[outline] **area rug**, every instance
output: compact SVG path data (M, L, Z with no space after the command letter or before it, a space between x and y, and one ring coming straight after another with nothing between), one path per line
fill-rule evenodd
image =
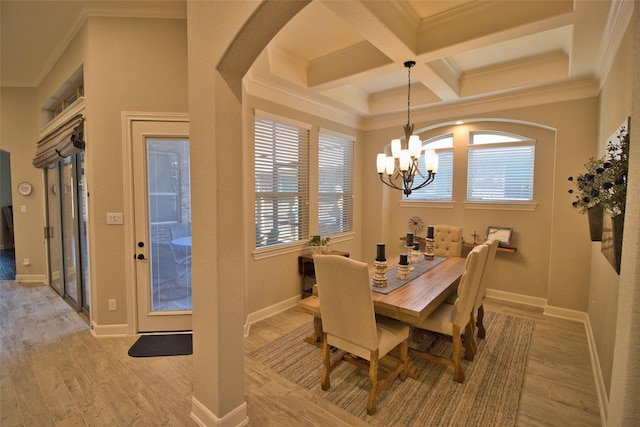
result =
M306 343L302 340L312 332L311 322L251 352L248 356L265 365L292 382L312 391L323 398L357 416L374 426L515 426L523 387L530 344L535 328L535 321L496 313L486 313L484 322L487 329L487 338L478 341L479 350L473 362L464 361L465 381L462 385L452 380L453 369L447 366L418 358L412 358L420 373L417 379L408 378L405 382L396 379L378 395L377 412L371 417L366 412L368 381L367 372L346 362L339 365L331 374L331 388L325 392L320 387L321 363L321 350L317 347ZM441 338L431 351L438 354L451 355L452 342ZM428 346L432 338L426 338L418 344L412 343L411 347L422 348Z
M129 356L134 357L145 357L166 356L187 355L192 354L192 334L168 334L166 335L144 335L140 337L128 351Z

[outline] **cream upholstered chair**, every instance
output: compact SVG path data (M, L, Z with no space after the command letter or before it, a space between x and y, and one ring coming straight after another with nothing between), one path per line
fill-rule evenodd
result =
M445 225L434 225L434 252L435 256L448 258L451 257L460 257L462 252L462 228L457 226Z
M461 277L458 289L458 297L453 305L442 304L416 328L435 332L439 334L451 336L453 343L453 353L451 358L433 355L427 351L426 352L410 349L410 353L415 356L449 365L454 367L454 380L460 383L464 382L464 370L461 363L462 351L462 335L464 331L465 359L472 360L475 353L473 330L471 326L471 313L482 275L489 246L483 245L478 245L466 256L465 271Z
M492 274L497 250L500 241L496 239L492 239L484 243L488 248L487 256L479 287L472 312L472 314L475 318L475 322L472 322L472 326L477 326L477 337L483 339L486 335L486 331L483 323L484 313L483 302L486 295L486 290Z
M376 398L380 391L398 375L403 380L407 379L409 365L408 354L408 341L409 327L401 322L381 317L376 320L371 292L368 264L338 255L315 255L314 261L323 330L322 337L322 355L323 363L321 384L323 390L328 390L330 386L329 372L343 360L349 361L360 367L368 368L370 384L367 411L371 415L376 411ZM380 369L379 360L396 348L399 348L399 358L386 372ZM340 355L331 360L330 345L343 350ZM367 361L368 363L349 355L354 355Z

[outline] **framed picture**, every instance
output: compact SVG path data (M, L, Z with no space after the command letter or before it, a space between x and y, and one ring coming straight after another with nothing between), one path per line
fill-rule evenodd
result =
M513 228L505 227L493 226L489 226L487 230L487 239L494 238L499 240L499 246L510 246L513 230Z

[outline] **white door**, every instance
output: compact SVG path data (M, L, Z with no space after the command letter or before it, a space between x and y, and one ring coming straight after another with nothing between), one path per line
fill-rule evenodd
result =
M183 331L191 330L191 223L190 186L189 125L187 121L132 121L134 201L135 266L138 328L138 332Z

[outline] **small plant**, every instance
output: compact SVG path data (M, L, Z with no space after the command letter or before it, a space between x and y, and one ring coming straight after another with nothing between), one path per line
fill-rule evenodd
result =
M324 237L319 236L315 235L317 236L311 236L311 237L308 244L310 246L327 246L330 240L330 236Z
M586 169L585 173L577 175L576 177L571 176L567 179L575 184L576 189L571 189L568 191L571 195L576 193L576 199L572 204L573 207L579 209L583 214L589 209L596 206L601 202L602 192L602 186L605 181L605 173L609 165L602 159L598 159L590 158L588 162L584 165Z

